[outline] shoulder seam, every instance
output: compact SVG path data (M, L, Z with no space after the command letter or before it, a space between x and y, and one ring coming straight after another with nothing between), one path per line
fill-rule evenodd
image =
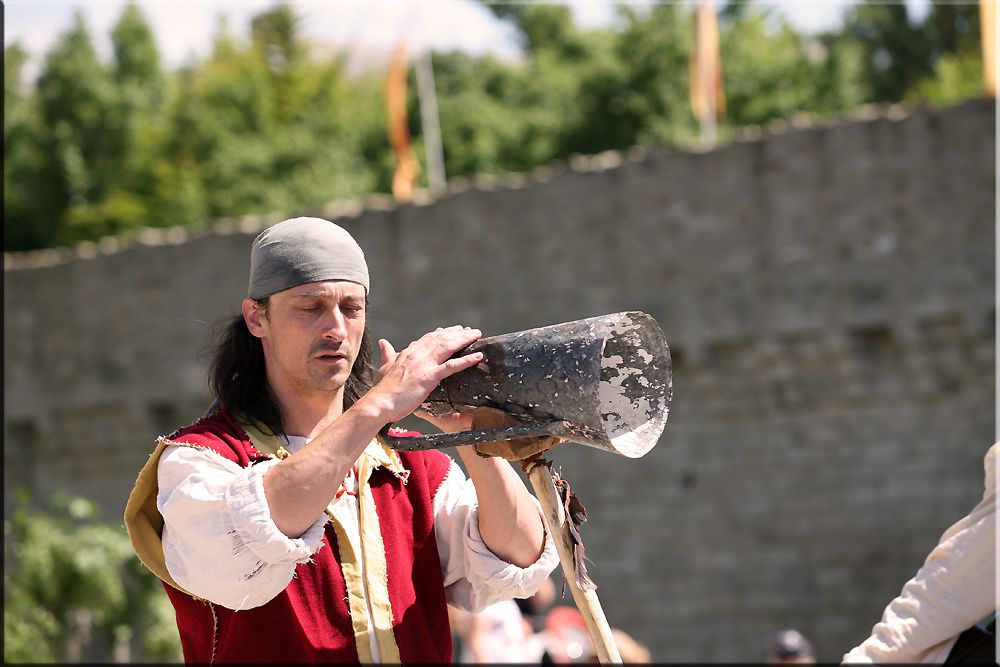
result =
M233 461L225 456L215 449L209 446L195 443L172 440L167 437L162 436L156 440L158 443L162 443L167 446L171 446L186 447L203 451L208 452L223 459L232 463ZM250 447L261 456L268 458L274 458L269 455L261 453L255 448L254 449L251 443Z

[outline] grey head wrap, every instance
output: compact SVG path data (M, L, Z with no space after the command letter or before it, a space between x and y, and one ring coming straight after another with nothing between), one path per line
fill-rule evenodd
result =
M299 217L280 222L266 229L258 235L252 244L248 293L250 298L257 299L303 284L325 280L345 280L364 285L366 296L369 290L369 273L362 249L348 232L334 223L319 218Z

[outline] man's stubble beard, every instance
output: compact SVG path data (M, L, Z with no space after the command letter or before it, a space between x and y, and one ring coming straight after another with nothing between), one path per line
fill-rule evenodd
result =
M297 396L330 395L331 400L338 392L342 392L353 368L356 358L350 360L350 368L342 380L338 375L331 377L328 372L322 372L316 365L322 363L315 361L311 356L306 359L304 374L297 373L298 368L290 371L282 366L281 370L287 378L288 388ZM273 358L276 360L281 358L279 346L273 340L270 345Z
M290 386L295 393L303 395L326 394L334 395L343 390L350 376L355 360L348 358L350 366L346 374L339 373L332 375L328 372L323 372L322 362L317 362L310 358L307 362L305 377L290 376Z
M289 385L294 394L304 396L316 394L334 394L345 386L346 382L340 382L338 378L325 377L320 379L316 379L309 377L304 378L292 375L289 379Z

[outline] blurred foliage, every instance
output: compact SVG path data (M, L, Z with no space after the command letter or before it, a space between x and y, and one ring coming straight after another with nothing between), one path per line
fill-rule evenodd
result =
M279 211L293 215L333 200L389 191L394 158L388 143L381 72L347 75L344 54L320 56L303 40L300 20L286 3L254 16L249 42L238 42L223 21L218 27L211 56L171 72L163 71L152 33L140 9L129 3L111 31L113 54L109 63L100 62L82 17L50 48L36 81L24 81L25 51L16 43L5 47L4 243L9 251L62 245L148 226L198 225L215 218ZM688 64L694 23L689 4L659 2L647 8L619 6L615 23L600 29L579 29L568 7L550 4L486 4L499 20L510 22L520 36L523 56L513 61L458 52L432 54L448 177L526 170L573 155L641 145L686 145L698 137L688 98ZM765 4L752 1L722 3L719 28L727 111L718 130L723 139L739 127L803 112L823 117L841 114L863 103L905 102L946 104L981 94L982 68L977 4L934 3L922 22L912 20L905 5L868 0L845 9L842 28L818 34L801 34ZM409 121L418 155L423 159L415 79L411 71Z
M93 502L77 497L56 497L46 512L29 511L24 497L10 519L4 519L5 564L4 579L4 662L64 662L74 657L107 660L116 648L128 647L125 655L132 658L132 647L148 660L180 662L182 655L172 607L158 580L139 563L132 550L125 529L99 522ZM81 611L89 627L80 627Z

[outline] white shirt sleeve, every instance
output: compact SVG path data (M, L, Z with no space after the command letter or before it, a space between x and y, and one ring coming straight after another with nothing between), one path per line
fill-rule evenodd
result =
M998 444L993 444L985 458L985 491L982 501L967 515L948 528L915 576L904 585L900 595L888 604L880 622L873 627L871 637L842 657L844 663L926 662L941 663L946 659L958 635L965 629L982 620L995 610L996 563L995 558L996 452Z
M478 504L474 485L453 460L451 466L433 500L435 534L441 562L447 601L453 606L468 611L477 612L494 603L513 598L527 598L535 593L559 562L554 542L546 530L543 552L536 562L524 569L502 560L492 553L485 544L478 528ZM541 513L540 504L533 498Z
M186 446L169 446L162 454L158 466L158 484L157 507L164 519L162 542L167 569L177 583L192 594L234 610L253 608L265 604L287 587L298 563L306 562L321 547L327 518L324 513L300 538L290 539L277 529L270 515L263 488L263 476L278 460L267 461L245 468L213 452Z

